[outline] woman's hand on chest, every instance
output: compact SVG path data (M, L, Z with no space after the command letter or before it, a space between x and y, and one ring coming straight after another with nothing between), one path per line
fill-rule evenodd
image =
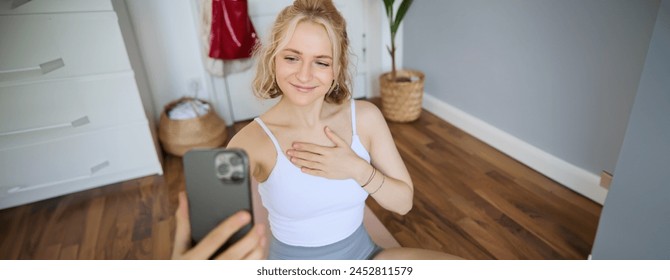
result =
M328 139L332 142L331 146L320 145L311 143L299 142L293 142L290 148L286 151L286 155L292 163L301 168L302 172L316 176L332 179L347 179L352 178L358 181L364 170L369 169L369 164L352 150L351 145L329 128L325 127L324 132Z

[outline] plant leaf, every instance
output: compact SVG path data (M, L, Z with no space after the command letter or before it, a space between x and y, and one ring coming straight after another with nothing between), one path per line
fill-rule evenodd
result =
M383 0L385 7L387 16L389 19L389 21L393 21L393 5L395 0Z
M411 5L413 1L414 0L403 0L396 14L395 21L392 26L392 33L396 33L403 19Z

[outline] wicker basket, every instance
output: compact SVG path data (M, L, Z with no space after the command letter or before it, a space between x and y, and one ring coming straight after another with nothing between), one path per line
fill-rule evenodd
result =
M397 122L409 122L417 120L421 114L425 75L422 72L413 70L400 70L396 72L397 77L403 77L408 78L408 82L401 82L393 81L390 72L380 75L380 82L382 105L382 113L387 120Z
M211 105L209 111L205 115L190 119L180 120L175 120L171 119L167 116L167 112L181 102L192 98L185 97L170 103L165 106L160 118L159 129L159 139L164 150L169 153L178 156L182 156L189 150L193 148L213 148L222 146L227 139L227 129L225 123L216 113ZM208 102L201 100L199 101L209 104Z

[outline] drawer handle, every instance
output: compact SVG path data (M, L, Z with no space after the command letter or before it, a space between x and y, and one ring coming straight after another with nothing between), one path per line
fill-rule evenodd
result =
M14 0L12 3L11 8L12 10L17 8L31 1L32 0Z
M28 186L17 186L9 189L6 193L15 193L34 190L58 184L71 182L79 180L88 178L106 167L111 166L108 160L105 161L90 168L90 174L79 176L72 178L67 179L58 181L53 181L46 183Z
M90 123L88 116L84 116L75 120L71 122L64 123L33 128L4 132L0 133L0 136L6 136L10 135L27 133L45 130L60 128L70 127L74 128L82 126Z
M15 79L26 78L32 76L41 76L61 68L65 66L64 62L62 58L58 58L53 60L42 63L37 66L17 69L3 70L0 71L0 81L5 81Z

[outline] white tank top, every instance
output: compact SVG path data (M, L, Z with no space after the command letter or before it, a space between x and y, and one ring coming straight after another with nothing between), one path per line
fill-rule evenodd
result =
M283 152L277 140L269 129L259 117L254 120L261 126L273 143L277 152L277 156L275 165L266 181L259 184L259 191L262 202L269 213L269 220L271 231L275 238L283 243L295 246L314 247L328 245L344 239L350 235L362 224L365 204L368 194L354 179L336 180L306 174L290 162ZM355 102L351 99L352 123L353 134L351 148L359 156L370 163L370 155L361 143L356 131Z

